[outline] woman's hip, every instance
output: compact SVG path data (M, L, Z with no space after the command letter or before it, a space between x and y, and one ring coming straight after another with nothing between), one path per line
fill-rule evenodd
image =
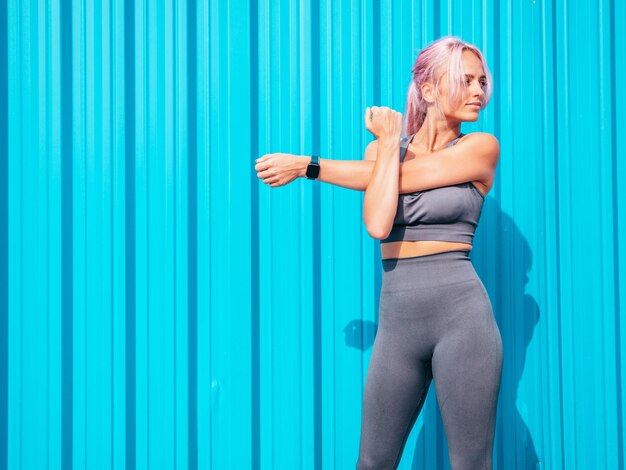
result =
M390 260L383 260L383 280L381 289L379 318L382 323L392 320L398 322L398 328L408 325L407 321L431 322L448 327L461 319L474 323L487 322L494 322L492 306L486 290L475 270L466 251L451 251L413 258L405 258Z

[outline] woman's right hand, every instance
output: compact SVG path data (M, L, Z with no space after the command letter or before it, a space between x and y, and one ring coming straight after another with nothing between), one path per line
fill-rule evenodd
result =
M284 186L299 177L305 177L306 169L311 158L282 153L275 153L273 154L267 154L256 160L255 168L258 178L263 180L264 183L274 187Z
M373 134L377 140L388 140L395 141L399 140L402 132L402 114L388 107L379 107L375 106L366 108L365 119L365 123L367 130Z

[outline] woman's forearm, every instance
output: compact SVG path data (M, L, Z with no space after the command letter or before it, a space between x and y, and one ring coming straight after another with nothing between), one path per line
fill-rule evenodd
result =
M398 156L399 150L399 139L378 140L377 151L377 156L371 176L365 192L363 211L363 219L370 236L377 239L385 239L392 228L397 209L399 189L399 176L400 164Z
M315 180L353 190L364 191L366 190L374 171L375 161L367 160L339 160L318 158L318 163L320 167L319 177ZM306 177L307 166L311 160L311 156L297 156L292 158L297 159L298 176L302 178ZM396 149L395 158L399 159L399 145ZM399 168L399 173L402 174L402 166L400 163ZM400 190L404 189L408 192L407 188L400 186ZM401 184L401 177L399 184Z
M320 158L318 162L320 166L320 173L316 180L354 190L365 191L373 171L375 162L371 161L357 160L338 160L324 159ZM307 156L298 157L299 173L299 177L306 177L306 170L311 158Z

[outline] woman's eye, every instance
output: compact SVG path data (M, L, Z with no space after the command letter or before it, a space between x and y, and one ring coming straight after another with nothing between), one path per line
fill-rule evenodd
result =
M485 87L487 86L487 82L485 81L481 81L480 83L481 87ZM468 87L470 85L471 81L472 80L466 80L465 83Z

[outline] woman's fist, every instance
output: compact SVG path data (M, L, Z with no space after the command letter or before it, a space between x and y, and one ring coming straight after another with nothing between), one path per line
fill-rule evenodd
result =
M379 107L375 106L366 108L365 119L366 128L374 135L376 139L399 139L402 131L402 114L387 107Z
M283 186L291 182L300 176L304 176L308 162L306 157L297 156L289 154L279 153L267 154L256 160L255 168L258 178L263 180L263 182L271 187L276 187Z

